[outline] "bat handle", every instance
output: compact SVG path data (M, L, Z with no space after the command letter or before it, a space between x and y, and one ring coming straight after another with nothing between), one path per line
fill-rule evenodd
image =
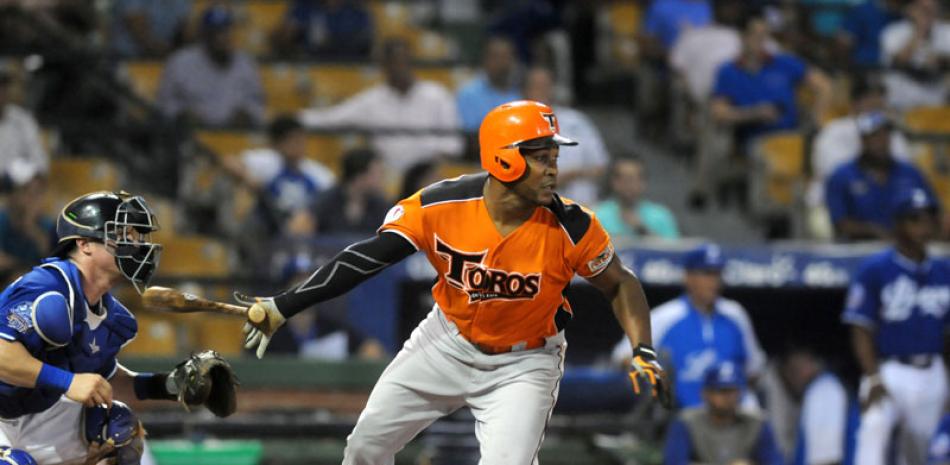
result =
M247 310L247 314L248 320L255 324L259 324L263 322L266 318L266 311L262 307L258 306L253 306Z

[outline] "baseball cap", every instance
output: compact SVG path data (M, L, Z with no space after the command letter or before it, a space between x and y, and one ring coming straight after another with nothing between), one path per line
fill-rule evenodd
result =
M714 244L704 244L687 252L683 258L683 268L687 270L711 270L720 271L724 266L724 259L720 247Z
M895 218L907 216L920 211L924 211L932 213L936 213L938 206L935 200L924 190L920 188L914 188L900 192L894 201L893 214Z
M715 365L708 370L704 376L703 389L742 389L745 385L745 377L741 370L732 362L724 362Z
M872 134L881 129L892 127L892 123L889 117L883 112L877 111L863 113L857 116L856 122L860 136L866 136Z
M229 9L221 6L214 6L209 8L203 13L201 21L202 29L206 31L213 31L226 29L233 24L233 15Z

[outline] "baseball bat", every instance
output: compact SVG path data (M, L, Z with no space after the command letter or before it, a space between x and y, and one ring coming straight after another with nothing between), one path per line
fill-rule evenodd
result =
M206 299L195 295L171 288L156 286L151 286L144 291L142 298L146 308L182 313L204 312L217 313L245 317L256 323L262 322L267 315L261 308L254 308L254 311L250 311L245 307Z

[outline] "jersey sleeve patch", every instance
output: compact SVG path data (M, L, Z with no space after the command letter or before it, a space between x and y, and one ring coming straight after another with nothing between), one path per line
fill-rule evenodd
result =
M28 301L24 301L14 305L8 310L3 326L0 326L0 338L12 341L17 340L19 336L27 333L33 328L32 313L32 303Z
M65 297L58 292L51 291L42 294L34 300L31 306L31 318L33 326L42 339L48 344L57 347L61 347L67 344L71 338L73 329L71 310Z
M591 276L596 275L603 271L610 263L614 256L614 249L612 244L608 243L601 253L594 258L588 261L587 266L591 275Z

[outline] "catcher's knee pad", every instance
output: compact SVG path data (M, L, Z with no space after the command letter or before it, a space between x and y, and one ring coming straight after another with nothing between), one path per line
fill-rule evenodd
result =
M6 446L0 446L0 464L7 465L38 465L31 455L24 451Z
M110 410L99 406L85 409L83 417L84 435L87 444L95 442L101 444L111 439L114 444L115 452L109 456L116 457L116 465L139 465L143 453L145 432L138 418L126 404L115 400Z

